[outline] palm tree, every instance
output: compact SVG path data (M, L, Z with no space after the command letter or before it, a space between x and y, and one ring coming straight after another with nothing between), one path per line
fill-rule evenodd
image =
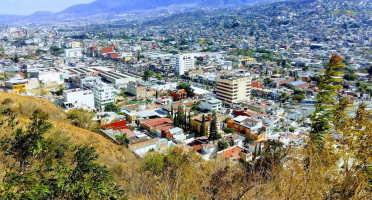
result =
M129 144L129 140L127 134L123 133L119 135L114 136L116 137L115 138L117 141L118 142L122 145L125 145L123 144L127 145Z

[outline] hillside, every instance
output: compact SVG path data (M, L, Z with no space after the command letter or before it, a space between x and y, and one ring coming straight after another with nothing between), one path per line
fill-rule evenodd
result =
M13 102L11 106L18 113L17 117L22 125L23 125L29 122L28 118L32 112L38 108L44 112L48 113L53 127L46 135L46 138L59 136L60 140L68 139L68 141L75 145L86 145L88 146L93 145L100 156L98 162L106 166L114 177L117 183L127 188L126 182L121 179L122 174L121 167L130 170L135 166L138 165L138 158L130 151L126 147L117 145L113 143L102 135L71 125L66 118L66 114L59 108L50 102L44 99L26 96L22 96L5 93L0 93L0 102L2 102L6 99L11 99ZM0 138L4 136L4 130L0 130ZM1 179L1 173L0 175L0 181Z

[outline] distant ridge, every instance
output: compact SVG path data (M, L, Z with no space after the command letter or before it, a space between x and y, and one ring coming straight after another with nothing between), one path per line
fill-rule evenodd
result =
M199 9L211 7L232 6L242 6L247 4L256 3L263 3L267 2L280 1L278 0L97 0L93 2L86 4L80 4L72 6L62 11L56 13L48 12L37 12L31 15L27 16L18 16L6 15L0 16L0 23L14 23L48 21L57 21L73 19L87 18L90 16L111 16L116 14L127 13L137 11L151 10L163 7L167 7L177 5L194 5L195 9Z

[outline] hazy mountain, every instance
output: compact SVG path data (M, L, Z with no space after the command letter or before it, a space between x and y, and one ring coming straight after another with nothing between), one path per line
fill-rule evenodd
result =
M173 5L191 4L195 4L195 6L210 7L215 7L229 5L244 5L249 3L258 2L265 2L268 0L98 0L88 4L81 4L73 6L57 14L69 15L73 16L92 15L100 13L104 13L108 12L113 13L123 13L132 11L143 10L149 10L154 9L160 7L165 7Z
M97 16L102 17L111 16L115 14L132 12L137 11L151 10L159 8L165 8L171 6L181 6L183 5L192 6L196 9L201 9L210 7L233 6L241 6L252 3L262 3L276 1L280 0L97 0L93 2L86 4L80 4L72 6L60 12L55 13L45 12L38 12L32 15L28 16L7 16L0 18L0 23L28 22L47 21L54 21L74 19L78 19L83 17L88 18L91 16Z

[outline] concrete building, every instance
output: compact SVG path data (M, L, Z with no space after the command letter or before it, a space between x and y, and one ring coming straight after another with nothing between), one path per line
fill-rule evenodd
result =
M94 97L95 107L100 110L103 110L106 104L114 103L115 95L113 86L107 84L101 83L102 84L94 85L93 87Z
M221 100L225 104L231 105L245 101L250 99L251 91L251 77L230 77L226 78L221 78L216 81L217 82L217 86L216 90L217 98Z
M251 117L243 116L239 116L227 122L227 127L233 129L239 133L244 134L247 136L251 136L256 140L262 140L266 138L266 126L263 125L262 120Z
M221 109L222 107L222 101L218 99L203 99L200 104L200 107L202 111L207 111L205 110L212 111L217 111Z
M129 82L126 89L126 92L138 98L147 98L152 97L155 93L155 91L147 88L147 87L136 82Z
M64 102L65 107L72 108L76 108L80 109L80 108L88 110L91 110L95 108L95 104L93 91L89 90L71 89L73 90L65 90L63 94L63 95L65 99L65 104Z
M62 84L64 83L64 79L63 74L60 70L52 68L50 69L34 69L28 70L30 78L36 78L44 84Z
M135 82L141 80L141 77L134 75L126 73L121 73L109 71L101 71L99 75L103 78L112 83L116 85L120 85L127 84L130 82Z
M2 90L9 92L7 93L17 94L21 94L25 92L26 90L27 85L28 81L23 79L11 79L7 81L5 81L5 88Z
M179 75L184 75L185 73L186 72L195 68L195 61L193 56L189 54L184 54L180 55L176 55L175 58L175 73Z
M74 59L81 58L83 56L82 53L82 48L73 48L69 49L65 49L65 57L68 58L76 58Z

